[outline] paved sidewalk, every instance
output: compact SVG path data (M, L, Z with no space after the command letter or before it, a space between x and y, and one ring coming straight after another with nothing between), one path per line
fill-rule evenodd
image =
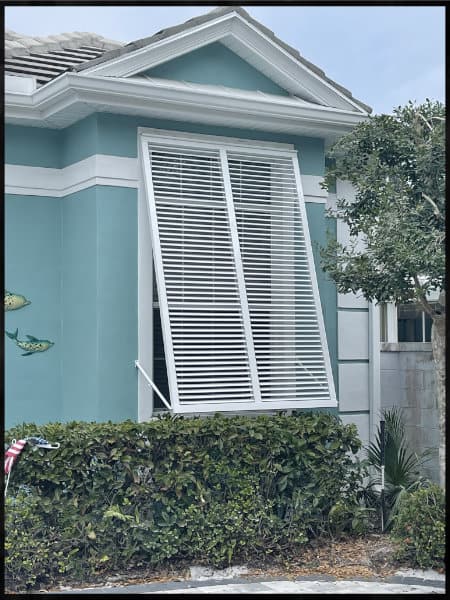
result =
M279 578L266 578L242 577L229 580L223 580L195 581L191 580L123 586L96 587L80 589L66 589L48 593L104 594L169 594L173 593L202 594L251 594L255 593L268 594L322 594L326 593L343 594L428 594L432 593L445 594L445 579L442 577L431 579L401 575L397 575L383 580L337 580L332 577L305 576L290 580Z

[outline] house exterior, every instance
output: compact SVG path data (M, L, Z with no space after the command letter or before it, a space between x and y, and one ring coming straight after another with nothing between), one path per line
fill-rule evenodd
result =
M379 416L379 309L354 294L341 295L321 270L318 245L324 245L329 234L344 242L349 237L344 225L325 214L339 195L352 194L346 182L337 181L335 194L321 189L327 146L367 117L371 109L238 7L223 7L144 39L124 45L90 34L66 34L32 39L7 31L5 69L6 252L5 285L6 427L23 422L148 420L163 409L183 414L245 413L300 409L328 410L357 425L363 443L373 438Z

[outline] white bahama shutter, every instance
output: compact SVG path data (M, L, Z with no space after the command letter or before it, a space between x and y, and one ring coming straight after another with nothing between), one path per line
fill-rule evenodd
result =
M144 169L171 403L175 412L201 412L304 407L336 406L335 397L298 169L296 154L291 151L276 152L174 136L142 135Z

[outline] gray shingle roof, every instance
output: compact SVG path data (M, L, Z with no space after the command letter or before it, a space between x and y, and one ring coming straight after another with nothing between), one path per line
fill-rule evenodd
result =
M80 32L63 33L58 35L51 35L46 37L28 36L6 29L5 36L5 60L4 64L5 74L16 76L35 76L38 85L43 85L77 65L100 57L107 51L122 46L120 42L107 39L94 33Z
M121 47L105 53L100 57L74 67L74 70L79 71L118 57L167 38L180 32L199 25L232 12L236 12L275 42L282 47L299 61L361 107L364 111L372 112L372 108L358 99L354 98L351 92L325 75L324 71L306 59L294 48L285 43L279 38L269 29L251 17L245 10L238 6L222 6L200 16L192 18L181 24L164 29L149 37L144 38L128 43Z

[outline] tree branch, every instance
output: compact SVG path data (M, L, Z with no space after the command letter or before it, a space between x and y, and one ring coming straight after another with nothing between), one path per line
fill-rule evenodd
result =
M427 200L433 207L434 214L442 219L444 217L443 216L435 202L431 199L432 198L423 192L422 193L423 198Z
M420 290L419 298L418 299L424 310L429 316L433 319L435 315L435 312L429 303L426 297L426 295L421 284L420 283L417 275L414 275L414 281L418 290Z
M434 130L426 118L419 112L417 112L417 114L425 123L432 132Z

